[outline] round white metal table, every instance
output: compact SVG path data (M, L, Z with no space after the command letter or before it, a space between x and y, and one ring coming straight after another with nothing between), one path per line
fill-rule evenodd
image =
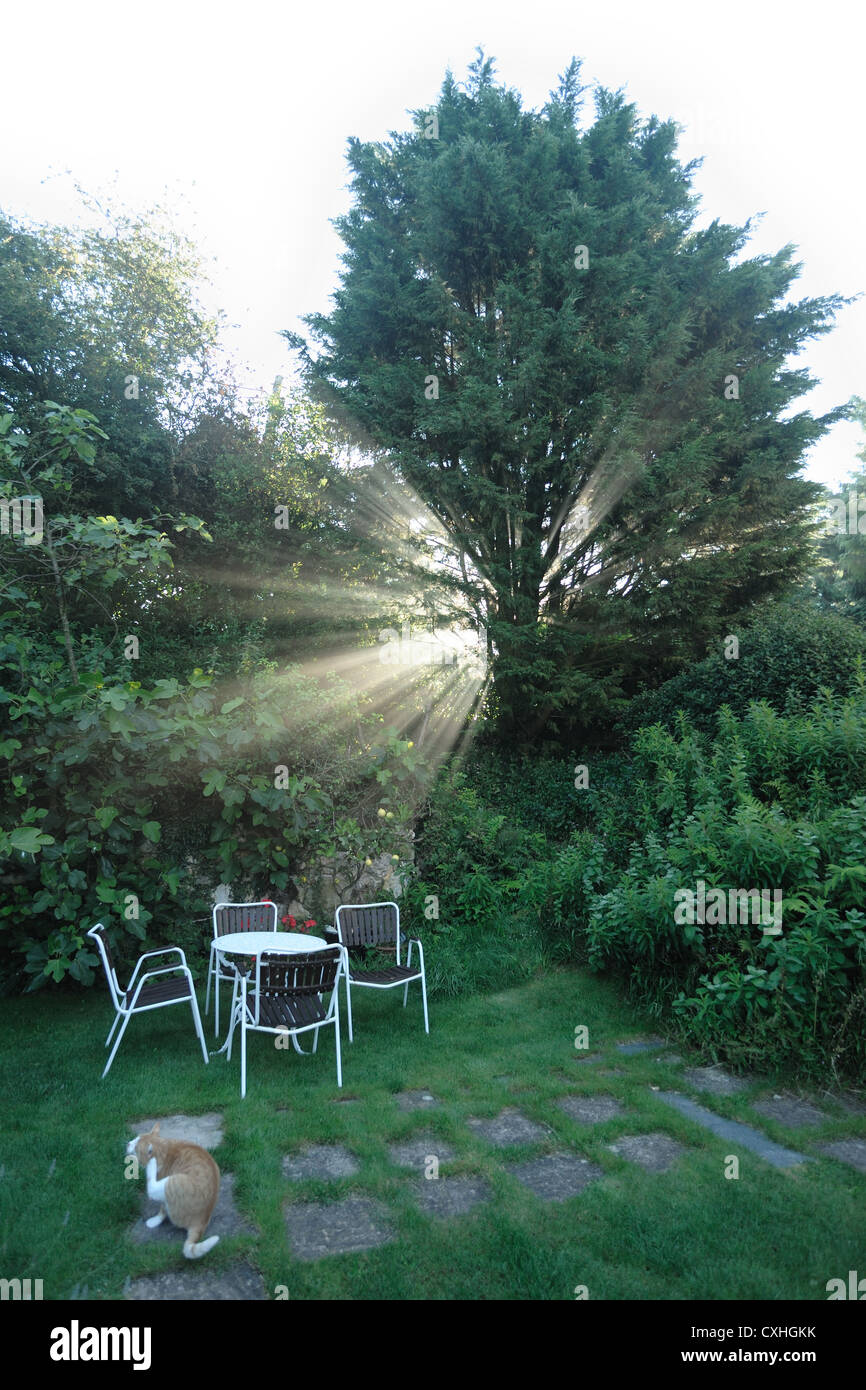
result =
M222 953L256 956L266 950L294 953L323 948L328 944L325 939L301 933L264 931L249 931L229 934L216 938L217 950Z
M235 932L216 938L217 951L221 954L256 957L265 951L293 954L316 950L327 947L329 943L323 938L302 933L265 931ZM237 984L241 974L246 973L242 961L235 963L236 977L229 1017L229 1028L225 1042L215 1055L225 1052L229 1046L238 1016L239 1006Z

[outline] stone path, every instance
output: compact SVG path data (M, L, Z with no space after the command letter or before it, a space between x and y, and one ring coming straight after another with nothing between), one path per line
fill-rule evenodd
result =
M568 1096L560 1098L555 1104L571 1118L580 1124L593 1124L602 1123L610 1119L620 1117L625 1113L619 1101L608 1095L590 1097L580 1096Z
M454 1150L449 1145L427 1131L426 1133L408 1141L390 1144L388 1150L392 1162L399 1166L424 1169L431 1157L442 1163L454 1158Z
M547 1137L549 1130L530 1120L517 1110L509 1108L502 1111L498 1117L488 1119L473 1117L468 1118L466 1122L468 1126L494 1147L503 1148L513 1145L536 1142Z
M823 1144L818 1146L821 1152L866 1173L866 1140L858 1139L849 1139Z
M629 1056L655 1050L665 1045L665 1039L654 1037L650 1039L618 1043L615 1050L622 1055Z
M753 1110L764 1117L774 1120L790 1128L797 1128L803 1126L819 1126L826 1122L829 1117L822 1111L802 1099L782 1096L775 1096L770 1100L755 1102L752 1106Z
M419 1109L426 1109L438 1104L436 1098L427 1091L418 1090L398 1093L395 1097L398 1108L403 1111L413 1111Z
M666 1134L659 1132L654 1132L649 1134L636 1136L625 1136L616 1142L607 1146L615 1154L653 1173L663 1173L669 1170L685 1150L682 1145Z
M577 1060L583 1068L580 1081L603 1087L607 1077L652 1076L652 1066L680 1069L683 1086L704 1097L738 1098L739 1112L754 1115L755 1125L721 1115L687 1094L652 1084L649 1089L659 1101L736 1151L745 1150L779 1170L813 1162L819 1153L866 1174L866 1139L850 1137L820 1139L820 1127L840 1124L840 1115L861 1116L866 1110L858 1096L821 1097L821 1105L800 1096L759 1091L759 1078L733 1076L720 1066L690 1066L659 1037L617 1041L610 1049ZM492 1117L469 1115L462 1120L469 1163L473 1138L492 1151L484 1162L496 1164L536 1199L547 1204L578 1199L592 1186L617 1172L617 1160L635 1165L660 1182L691 1150L661 1128L648 1133L619 1133L603 1146L613 1159L600 1164L566 1147L550 1126L530 1117L514 1105ZM307 1144L281 1160L287 1195L283 1208L287 1247L296 1259L308 1262L373 1250L398 1239L397 1221L386 1200L350 1191L333 1200L309 1201L291 1187L304 1182L336 1183L357 1177L365 1168L360 1157L341 1143ZM496 1198L489 1181L479 1173L439 1174L439 1166L461 1158L455 1146L427 1127L384 1145L391 1166L388 1181L402 1188L418 1211L437 1222L466 1219ZM138 1300L260 1300L268 1297L260 1275L241 1257L218 1269L186 1268L181 1254L180 1267L126 1282L125 1297ZM569 1080L578 1076L567 1067L554 1073L568 1092L552 1102L572 1126L577 1148L596 1125L613 1124L626 1129L636 1112L613 1094L568 1094ZM218 1149L224 1134L221 1114L175 1115L160 1120L161 1133ZM223 1172L219 1202L208 1233L224 1237L257 1235L235 1206L233 1174ZM156 1240L181 1247L182 1234L167 1222L151 1231L143 1223L154 1208L142 1190L141 1217L129 1231L134 1245ZM418 1088L393 1094L396 1110L408 1115L442 1106L434 1092ZM809 1154L773 1141L756 1126L762 1121L791 1131L796 1144L813 1149ZM494 1078L496 1084L531 1093L532 1087L517 1086L522 1078L509 1073ZM131 1125L131 1133L152 1129L152 1119ZM495 1152L524 1147L526 1156L504 1155ZM341 1104L360 1108L362 1100L339 1097ZM618 1054L625 1066L610 1066L610 1059ZM670 1083L670 1069L658 1075Z
M388 1222L382 1205L366 1198L349 1197L339 1202L326 1204L316 1203L293 1204L286 1207L285 1216L288 1241L293 1254L302 1261L314 1260L330 1255L361 1251L373 1248L394 1239L394 1233Z
M245 1264L238 1264L221 1271L205 1271L193 1273L184 1269L144 1277L128 1282L124 1297L131 1300L162 1301L264 1301L268 1297L260 1274Z
M809 1161L806 1156L785 1148L771 1141L758 1131L744 1124L721 1117L679 1093L671 1092L658 1092L658 1098L732 1145L739 1145L754 1153L775 1167L786 1168Z
M197 1117L193 1117L181 1114L162 1118L158 1117L134 1123L130 1127L132 1134L137 1135L149 1132L153 1129L155 1123L159 1122L161 1137L195 1143L209 1150L216 1148L223 1140L223 1118L221 1114L213 1112Z
M591 1182L605 1177L604 1170L586 1160L569 1153L555 1153L521 1164L509 1165L507 1170L537 1196L546 1201L561 1201L581 1193Z
M493 1194L484 1179L455 1176L423 1181L413 1189L420 1207L430 1215L443 1219L466 1214L478 1205L487 1203Z
M715 1095L727 1096L735 1094L745 1089L748 1083L743 1079L730 1076L718 1067L687 1068L684 1074L686 1081L696 1089Z
M308 1179L335 1179L354 1175L360 1167L354 1156L340 1144L327 1146L310 1146L297 1156L285 1156L282 1163L283 1176L296 1181L302 1181Z

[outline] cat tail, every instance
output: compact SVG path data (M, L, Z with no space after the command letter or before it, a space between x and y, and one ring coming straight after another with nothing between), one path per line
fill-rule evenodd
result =
M194 1243L188 1239L185 1241L183 1249L184 1255L189 1259L196 1259L200 1258L209 1252L219 1241L219 1236L213 1236L204 1241L198 1243Z

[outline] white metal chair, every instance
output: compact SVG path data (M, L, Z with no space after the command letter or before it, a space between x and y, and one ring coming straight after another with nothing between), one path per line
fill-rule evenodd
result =
M104 1046L109 1044L119 1021L124 1020L102 1075L103 1079L111 1066L129 1021L134 1014L185 1002L191 1005L197 1035L201 1044L205 1063L209 1060L191 972L187 966L184 953L180 948L167 948L143 954L138 960L125 990L120 987L104 925L97 924L87 932L98 948L106 974L115 1010L115 1018ZM139 972L145 960L176 953L182 963L150 970L139 976ZM158 983L146 983L159 976L163 976L174 975L173 979L163 979Z
M265 901L250 903L217 903L213 910L213 934L208 971L205 1014L209 1011L211 988L213 982L215 997L215 1037L219 1031L219 986L224 980L235 985L237 976L235 965L218 951L219 936L248 931L277 931L277 907L275 903Z
M429 1035L429 1026L423 946L417 938L409 939L405 966L400 964L401 936L398 905L394 902L363 905L343 905L337 908L336 925L340 941L347 951L346 984L349 1040L353 1042L353 1025L351 1001L351 987L389 989L404 985L404 1008L407 1002L409 984L417 979L421 982L425 1029ZM395 953L396 965L372 970L359 970L352 962L349 953L359 947ZM419 967L412 969L412 945L418 946Z
M230 1059L234 1028L239 1014L241 1026L241 1097L246 1094L246 1037L249 1030L291 1037L296 1051L304 1053L297 1040L297 1034L313 1030L314 1034L312 1053L317 1052L319 1027L334 1024L335 1030L338 1087L342 1087L341 1047L338 1004L339 982L343 969L345 954L341 946L330 946L308 952L287 954L276 950L262 952L256 960L254 994L249 998L247 975L241 977L239 1002L233 1014L227 1054ZM330 999L326 1005L323 998L329 991Z

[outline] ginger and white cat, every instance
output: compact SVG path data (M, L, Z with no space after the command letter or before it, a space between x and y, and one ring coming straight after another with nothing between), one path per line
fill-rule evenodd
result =
M127 1153L136 1155L140 1164L146 1165L147 1189L149 1198L160 1203L160 1211L145 1222L150 1229L159 1226L167 1215L174 1225L187 1230L187 1236L183 1247L184 1255L191 1259L201 1258L219 1242L219 1235L201 1240L212 1217L219 1193L220 1171L211 1155L202 1147L191 1142L162 1138L159 1133L160 1125L156 1123L151 1132L140 1136L128 1144Z

